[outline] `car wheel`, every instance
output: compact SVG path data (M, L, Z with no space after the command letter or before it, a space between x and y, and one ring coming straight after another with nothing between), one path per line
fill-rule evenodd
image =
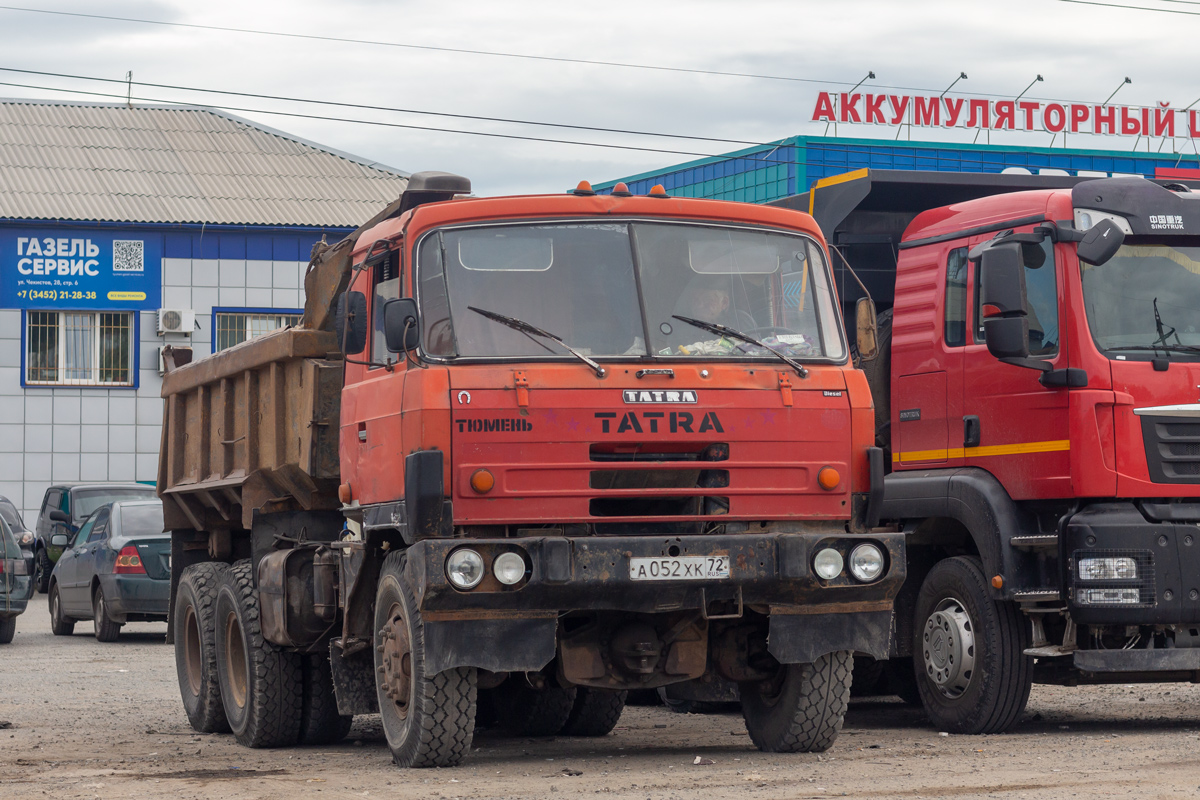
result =
M122 624L112 620L108 613L108 607L101 587L97 586L93 594L93 618L95 638L101 642L113 642L118 640Z
M49 596L48 601L51 620L51 626L53 634L59 636L68 636L72 634L75 626L75 620L66 616L62 611L60 593L57 583L49 586Z
M6 644L11 643L15 635L16 623L16 616L4 617L0 618L0 644Z
M45 548L39 548L35 555L35 571L34 582L39 593L47 593L49 588L53 565Z
M223 705L218 674L215 638L216 618L215 608L218 589L230 566L222 562L204 562L187 567L179 579L174 610L175 657L179 687L184 708L192 728L200 733L224 733L230 730Z
M301 726L303 678L300 656L277 646L263 638L260 625L260 608L250 561L236 562L226 573L216 596L216 654L223 706L231 729L240 745L257 748L289 746L298 742Z
M938 730L969 734L1000 733L1016 723L1028 700L1032 681L1032 658L1024 655L1028 640L1028 627L1015 603L992 600L980 559L962 556L942 560L927 574L916 602L913 659L918 687L925 710Z
M739 686L744 720L751 739L759 750L766 752L823 752L831 747L841 729L849 698L852 675L852 652L838 651L821 656L814 663L781 665L775 677L758 683L746 683Z
M377 694L384 732L395 763L401 767L445 767L457 765L468 753L473 738L477 696L477 671L473 668L453 668L434 674L426 674L423 624L412 583L405 574L406 554L397 550L386 557L378 583L374 621L376 647L374 657L377 674Z

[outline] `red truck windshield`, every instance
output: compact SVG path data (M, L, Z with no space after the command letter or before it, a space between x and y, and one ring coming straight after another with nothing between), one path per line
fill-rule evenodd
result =
M1096 344L1103 350L1126 348L1145 348L1149 354L1155 346L1200 346L1200 246L1148 242L1142 243L1131 236L1110 261L1096 266L1081 263L1083 291L1089 325Z
M796 358L842 359L845 353L822 249L808 237L764 230L698 224L600 221L595 222L486 226L445 230L426 235L419 247L417 267L426 352L436 357L539 357L563 355L563 349L553 342L505 327L468 309L475 307L524 321L552 333L583 354L596 357L772 358L764 348L714 335L674 318L678 315L728 326Z

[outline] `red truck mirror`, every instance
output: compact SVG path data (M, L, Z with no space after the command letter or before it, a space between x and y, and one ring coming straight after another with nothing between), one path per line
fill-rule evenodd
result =
M416 349L420 342L420 332L419 317L415 300L411 298L390 299L384 306L384 332L388 350L395 353L410 352Z
M362 353L366 345L367 325L366 302L365 295L360 292L348 291L339 296L335 316L335 329L338 345L347 356Z
M1014 243L989 247L982 252L980 262L980 296L985 339L990 353L998 359L1029 357L1029 330L1027 317L1025 271L1020 244Z

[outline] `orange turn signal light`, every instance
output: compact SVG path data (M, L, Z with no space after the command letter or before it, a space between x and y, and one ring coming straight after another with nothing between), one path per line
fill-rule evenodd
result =
M981 314L983 318L997 317L1001 315L1001 310L998 306L991 304L984 304L981 309Z
M338 497L340 502L344 505L349 505L353 498L352 488L350 483L344 483L338 486Z
M996 575L992 577L991 582L992 587L998 590L1002 589L1004 585L1004 578L1000 575Z
M486 469L478 469L470 476L470 484L473 490L480 494L484 494L492 490L495 484L495 479L493 474Z
M826 466L821 469L818 474L818 483L824 490L833 490L840 484L841 480L839 472L832 467Z

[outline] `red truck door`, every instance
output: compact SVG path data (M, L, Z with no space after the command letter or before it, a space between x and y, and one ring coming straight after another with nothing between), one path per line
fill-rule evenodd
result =
M979 299L978 261L970 265L971 327L970 343L962 349L963 385L961 406L963 418L974 417L974 442L963 441L964 464L982 468L996 476L1016 500L1070 496L1070 477L1068 405L1069 393L1064 389L1047 388L1038 383L1041 373L1033 369L1001 363L989 353L984 342ZM1054 369L1068 368L1067 349L1059 331L1060 299L1064 294L1063 275L1057 265L1067 262L1056 256L1056 247L1048 238L1039 245L1026 245L1024 250L1030 333L1031 357L1049 361ZM970 242L972 246L990 237L978 237Z

